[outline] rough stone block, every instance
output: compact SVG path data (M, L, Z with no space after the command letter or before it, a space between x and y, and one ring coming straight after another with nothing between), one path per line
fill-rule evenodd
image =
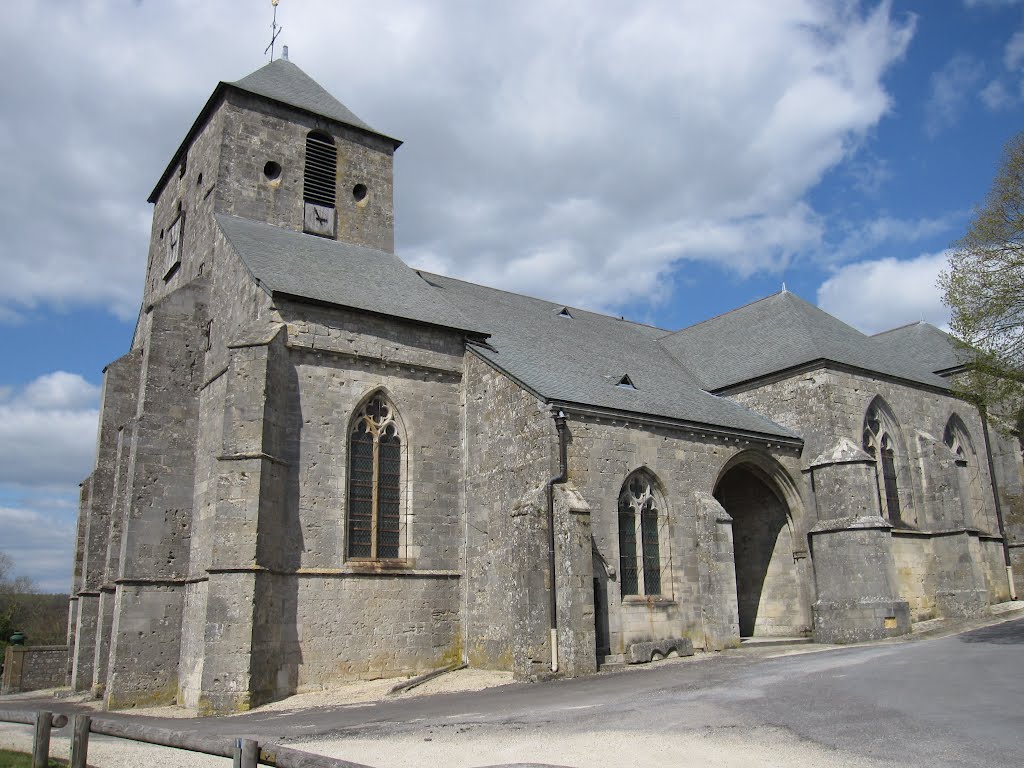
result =
M648 663L657 658L665 658L674 653L679 657L692 656L694 652L692 642L686 638L672 638L655 641L649 641L634 643L629 646L626 656L626 660L629 664Z

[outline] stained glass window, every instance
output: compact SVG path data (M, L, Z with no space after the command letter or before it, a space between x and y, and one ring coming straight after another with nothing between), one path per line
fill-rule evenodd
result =
M348 557L355 559L393 559L401 557L401 515L402 477L401 441L392 406L379 394L368 401L355 418L350 437L349 501L348 510Z
M662 593L661 574L661 544L659 538L659 526L662 522L651 479L643 473L636 473L627 480L620 493L618 503L620 586L622 595L657 595ZM640 545L639 553L637 548L638 540Z

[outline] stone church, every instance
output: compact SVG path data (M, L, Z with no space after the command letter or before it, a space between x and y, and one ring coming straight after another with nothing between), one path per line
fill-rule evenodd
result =
M218 84L154 187L152 233L139 320L129 352L105 367L96 467L82 487L71 604L70 678L74 687L103 697L109 709L175 702L209 713L225 713L347 680L415 674L453 664L510 671L521 679L592 674L604 663L643 660L660 648L723 649L757 636L808 636L831 643L907 634L914 620L978 615L1013 592L1011 561L1023 554L1021 447L990 429L974 408L950 395L950 378L964 368L947 335L923 323L869 337L786 291L676 332L411 269L393 251L393 156L401 143L367 125L287 59L279 59L240 80Z

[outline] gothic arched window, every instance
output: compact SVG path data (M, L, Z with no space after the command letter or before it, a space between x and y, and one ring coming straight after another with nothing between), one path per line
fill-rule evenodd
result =
M962 419L954 412L948 421L944 431L943 442L954 454L957 471L958 487L964 518L964 525L981 525L985 506L978 461L970 435Z
M348 491L347 550L349 559L393 559L401 557L402 442L393 407L382 394L378 394L368 400L355 417L350 434L349 486Z
M630 476L623 485L618 498L618 514L621 596L636 595L662 595L661 527L665 524L665 512L658 498L655 482L649 474L641 470Z
M903 513L900 494L902 457L903 451L897 422L891 411L881 398L876 397L869 407L864 421L863 442L864 450L876 460L882 514L893 524L903 523Z

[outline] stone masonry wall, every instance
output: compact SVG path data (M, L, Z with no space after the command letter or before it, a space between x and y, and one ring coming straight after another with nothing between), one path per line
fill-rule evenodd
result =
M977 454L976 462L981 480L986 488L991 488L984 452L984 440L980 420L975 409L951 396L908 386L869 375L821 368L752 389L727 393L730 398L800 433L805 441L805 457L814 457L831 448L838 437L844 436L861 445L866 409L877 394L883 396L898 420L909 456L907 462L911 477L900 480L901 503L904 519L925 530L931 527L935 494L943 492L934 486L937 474L921 462L917 440L919 431L941 442L948 419L955 413L964 421ZM976 517L987 531L996 530L994 508L990 492L983 497L984 508L976 511ZM955 482L955 478L945 478L946 483Z
M915 620L939 614L960 615L982 609L995 585L984 562L987 549L979 545L977 532L953 537L953 532L979 529L984 536L998 533L981 420L975 409L951 396L865 374L821 368L758 387L727 393L732 399L799 432L806 440L806 457L828 454L843 438L860 447L867 408L877 395L882 397L891 410L900 428L897 464L901 519L925 535L893 533L889 546L893 564L891 593L882 585L873 586L877 600L905 599ZM946 427L955 413L968 432L967 462L959 461L943 443ZM882 533L835 534L837 542L871 537L872 547L882 547ZM826 547L823 538L814 545L821 556L841 557L841 547L837 544ZM832 595L829 622L835 625L842 600ZM832 627L833 637L842 637L840 628ZM955 566L966 557L972 566ZM877 479L870 494L877 496ZM865 621L878 618L864 613ZM851 520L863 513L853 510ZM809 471L803 481L810 483Z
M545 483L557 473L556 434L549 408L471 352L465 356L466 459L465 476L468 510L465 600L467 657L472 666L513 671L518 678L545 672L550 658L546 510Z
M218 187L227 182L221 175L221 158L224 127L223 110L214 112L210 120L195 137L187 152L184 169L180 164L170 176L154 203L143 306L151 305L193 280L209 274L213 266L213 247L217 226L213 216ZM180 265L172 274L168 274L169 267L167 253L172 224L182 216ZM148 336L149 318L143 313L132 347L144 344Z
M19 646L9 645L5 650L2 685L0 683L0 694L5 695L22 692L61 687L65 684L68 646Z
M144 350L137 418L134 424L128 467L127 508L121 535L122 545L111 635L110 666L107 678L106 701L108 708L173 701L176 696L184 585L188 578L193 496L194 443L197 432L196 392L203 382L202 349L205 345L207 289L204 281L197 281L167 296L151 309L150 335Z
M743 451L754 449L770 457L792 478L799 476L799 455L795 449L765 449L734 438L728 439L693 430L641 425L620 420L573 417L571 424L569 477L592 508L591 517L594 542L601 560L616 571L616 578L608 580L609 596L611 653L624 653L631 643L675 637L688 637L696 647L706 647L704 615L711 617L713 626L707 634L723 645L738 642L738 637L723 637L723 614L735 611L735 595L702 594L700 574L710 564L700 562L697 542L715 540L703 530L718 521L708 522L705 507L726 464ZM667 519L667 558L663 557L662 594L658 596L622 596L618 577L619 557L617 502L621 487L629 474L644 466L658 479L665 500ZM805 529L803 507L790 509L793 534L799 542ZM808 625L807 607L801 605L801 615L795 622L802 627ZM705 600L715 600L715 605L704 605Z
M186 629L187 647L204 650L204 663L182 664L183 698L198 701L202 711L229 711L341 680L422 671L461 657L459 578L461 572L463 515L462 474L461 338L443 330L280 300L271 316L282 320L275 330L268 324L261 340L257 324L247 327L249 341L232 344L229 372L203 391L203 409L223 403L223 454L213 465L196 465L212 478L196 484L201 512L196 524L215 529L216 548L193 547L193 555L210 558L208 585L189 588L189 613L205 604L205 640L194 626ZM345 540L349 433L356 410L376 391L383 391L396 410L403 445L402 562L385 564L348 560ZM209 451L215 439L204 434L199 448ZM409 605L399 606L398 594L409 594Z
M225 181L217 190L217 211L300 231L303 227L303 184L306 136L313 129L333 136L338 153L336 197L337 239L392 252L394 248L393 177L393 142L325 119L267 102L249 94L231 91L222 110L224 142L220 159L220 178ZM272 180L263 175L266 162L277 162L281 168L280 176ZM366 186L367 194L360 200L354 199L353 189L358 183Z

